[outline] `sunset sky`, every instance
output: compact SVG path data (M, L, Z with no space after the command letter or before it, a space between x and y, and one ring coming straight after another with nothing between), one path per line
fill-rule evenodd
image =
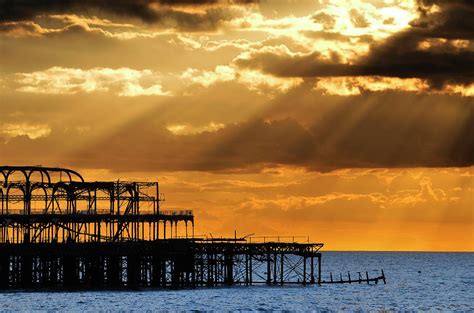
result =
M62 166L78 170L87 180L158 180L167 198L164 207L193 209L196 216L196 234L237 235L309 235L312 241L324 242L326 250L379 250L474 251L474 1L468 0L260 0L174 0L0 0L0 165L29 165Z

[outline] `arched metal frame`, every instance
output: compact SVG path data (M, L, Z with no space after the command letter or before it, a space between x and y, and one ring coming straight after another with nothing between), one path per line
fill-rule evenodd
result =
M33 173L40 173L42 179L41 183L53 183L51 180L51 173L58 173L60 174L65 173L69 179L69 182L76 181L84 182L83 177L76 171L64 168L47 167L35 166L0 166L0 171L4 178L4 184L7 184L9 176L15 172L19 172L23 174L25 178L25 182L29 182L30 178ZM46 176L47 181L43 180Z
M188 237L188 222L190 222L194 235L194 216L191 210L160 210L160 202L165 201L160 196L158 182L117 181L113 182L87 182L78 172L64 168L29 166L0 166L0 184L0 235L0 240L16 243L32 242L93 241L143 241L179 237L182 232L182 237ZM14 202L23 202L23 209L13 211L8 207ZM13 173L20 173L23 178L19 180L12 180ZM169 221L171 232L167 237L166 226ZM184 227L178 234L178 223L182 223ZM40 209L32 209L32 203L38 205ZM59 179L53 178L59 174ZM153 209L146 210L147 206ZM13 189L16 193L12 194Z

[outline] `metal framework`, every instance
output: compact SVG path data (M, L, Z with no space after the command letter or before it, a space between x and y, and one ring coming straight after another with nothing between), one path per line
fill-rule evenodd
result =
M158 182L130 182L126 181L108 182L85 182L80 174L70 169L34 167L19 167L5 166L0 169L3 178L0 189L0 243L59 242L111 242L129 240L154 240L178 237L178 224L184 224L184 237L193 236L194 230L194 217L191 210L160 210L160 203L164 200L159 191ZM188 223L192 225L188 234Z
M194 237L194 216L191 210L162 210L160 204L164 201L157 182L86 182L78 172L61 168L2 166L0 170L0 267L0 289L25 288L174 288L230 285L279 284L308 284L321 283L321 243L298 243L294 240L287 242L259 242L248 238L208 239Z

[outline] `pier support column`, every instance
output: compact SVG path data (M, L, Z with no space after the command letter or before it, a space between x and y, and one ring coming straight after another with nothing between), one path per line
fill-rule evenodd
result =
M161 278L162 282L161 286L164 287L168 286L167 285L167 261L166 259L162 259L161 264Z
M9 277L10 261L10 257L7 253L2 253L0 256L0 289L5 289L9 287Z
M46 257L40 257L38 261L39 265L41 269L41 273L39 283L41 287L46 287L50 286L52 266L52 262L50 258Z
M107 277L107 283L108 287L116 288L121 286L120 277L120 257L116 256L111 256L107 258L107 269L106 273Z
M219 256L217 253L213 255L213 259L214 261L213 265L213 269L214 285L217 286L219 282L219 267L220 263L219 260Z
M212 257L209 251L207 254L207 286L212 286L212 280L213 282L212 275L213 271L212 270Z
M140 280L140 275L139 277L140 270L140 266L139 257L135 255L128 255L127 258L127 287L132 288L138 288Z
M63 285L67 288L71 288L78 287L77 265L77 261L75 257L67 256L66 255L63 259Z
M267 285L271 285L271 257L270 253L267 253L267 282L266 280Z
M317 257L318 261L318 284L321 285L321 253L318 253Z
M176 263L178 263L177 259L175 259L172 261L171 270L171 288L174 289L180 287L180 272L179 268L180 266Z
M249 256L249 284L252 285L253 285L253 270L252 257L252 253L250 253Z
M249 284L249 256L247 252L245 255L245 285L248 286Z
M283 285L284 283L284 258L285 254L283 253L281 253L280 266L280 285Z
M102 286L104 280L103 265L103 259L99 256L91 256L88 261L87 263L88 267L87 272L88 285L92 286L93 287L98 287Z
M302 280L303 285L306 285L306 265L307 261L306 263L307 259L306 256L307 255L303 256L303 282Z
M152 269L151 286L154 287L159 287L161 282L161 269L162 271L161 263L161 259L157 256L153 256L152 263Z
M228 287L229 286L233 285L233 255L230 253L226 253L225 258L225 283Z
M22 256L21 259L21 286L24 288L30 288L32 285L32 276L33 258L30 256Z
M56 286L58 283L58 269L59 265L58 258L56 257L54 257L50 259L50 279L49 284L52 286Z
M196 272L197 270L196 277L196 286L204 286L204 257L201 253L199 256L199 260L198 258L197 263Z
M191 267L191 285L193 288L196 287L197 273L196 273L198 268L198 264L200 260L199 258L196 258L196 255L193 255L193 259Z
M276 286L277 280L277 255L275 252L274 256L273 271L273 284L275 284Z

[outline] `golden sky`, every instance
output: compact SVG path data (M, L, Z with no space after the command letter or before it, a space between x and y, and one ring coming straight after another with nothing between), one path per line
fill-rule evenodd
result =
M263 1L185 0L70 0L4 0L0 2L0 164L64 166L79 170L89 180L137 179L159 181L166 196L165 207L194 209L197 220L197 233L219 235L247 234L266 235L309 235L311 240L324 242L329 250L398 250L473 251L474 114L474 4L467 0L354 0L269 0Z

